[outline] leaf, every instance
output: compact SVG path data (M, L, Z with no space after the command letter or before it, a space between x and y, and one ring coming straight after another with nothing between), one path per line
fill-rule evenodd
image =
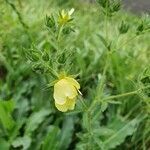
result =
M0 139L0 150L9 150L10 144L6 141L4 139Z
M9 141L13 141L17 136L20 132L21 127L22 127L25 122L26 119L23 118L17 121L16 122L15 126L14 127L11 131L9 135Z
M108 46L108 43L107 42L102 35L98 34L97 34L101 41L107 49Z
M0 121L2 124L4 128L8 129L12 129L12 127L13 127L15 123L11 115L12 112L14 108L14 102L12 100L6 101L2 101L1 99L0 104Z
M74 131L74 125L73 118L71 116L67 116L64 121L63 124L61 135L60 143L60 147L64 147L62 148L67 149L72 139L73 129Z
M103 143L106 150L109 149L114 148L118 145L119 145L124 141L126 137L132 135L135 131L139 122L139 119L136 118L126 123L120 122L120 124L121 125L116 125L119 123L117 120L113 125L115 126L115 128L116 128L114 133L110 136L105 139ZM117 129L116 127L120 127Z
M30 117L27 122L26 130L26 134L30 134L35 130L37 129L41 122L42 123L44 121L45 117L49 115L51 112L50 110L43 109L38 112L33 113Z
M17 138L14 142L13 140L12 146L15 148L20 147L22 146L22 150L26 150L30 147L31 143L31 138L27 136L23 136L25 137L21 137Z
M59 150L58 146L59 144L58 136L59 137L60 136L60 132L59 128L58 128L54 126L50 126L49 131L43 142L42 149L43 150Z
M2 101L3 104L7 112L8 112L12 113L15 107L15 104L13 100L8 100L10 101Z
M85 113L83 115L83 120L82 124L83 128L88 129L89 129L89 123L88 122L89 118L88 120L88 115L89 114Z
M99 136L112 136L110 135L114 134L114 130L112 129L110 129L106 127L99 127L98 129L94 129L93 132L96 136L96 134Z
M15 104L13 100L6 101L2 100L0 100L0 104L6 111L10 113L14 110Z
M103 101L101 105L101 111L104 112L107 108L108 107L108 103L104 101Z
M101 41L105 47L106 49L110 51L111 49L111 45L112 43L111 42L107 42L103 36L99 34L97 34Z

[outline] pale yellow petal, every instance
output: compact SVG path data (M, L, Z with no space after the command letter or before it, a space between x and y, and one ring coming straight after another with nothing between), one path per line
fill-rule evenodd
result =
M58 110L62 112L66 112L68 109L66 104L61 105L56 103L55 101L55 105Z
M67 106L69 110L73 110L75 106L75 98L73 99L67 99L66 104L67 102Z
M69 81L65 79L61 79L61 80L57 82L54 86L54 98L56 102L56 103L61 105L65 103L67 98L68 98L72 99L76 97L78 93L77 92L77 91L73 85L68 82Z
M63 90L64 88L62 82L58 81L54 86L54 92L53 96L55 100L58 104L64 104L66 100L66 98L65 94Z
M71 16L73 14L75 9L73 8L68 12L69 16Z
M75 89L80 89L80 84L74 79L70 77L66 77L64 78L74 86L77 88Z
M60 111L65 112L68 110L73 110L75 106L75 99L67 99L65 103L61 105L55 102L55 104L56 108Z
M66 15L65 10L62 10L61 13L62 17L64 17Z

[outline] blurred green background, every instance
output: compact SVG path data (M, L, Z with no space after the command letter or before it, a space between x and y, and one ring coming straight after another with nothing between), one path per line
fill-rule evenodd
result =
M28 61L22 53L23 49L29 49L33 43L39 49L48 49L50 52L53 48L45 23L45 16L52 13L56 13L62 9L66 9L75 8L74 18L75 26L75 32L65 39L63 44L74 49L74 59L73 63L72 74L79 74L78 78L85 103L89 106L94 98L99 96L98 86L101 81L102 74L106 57L106 50L102 42L97 34L104 35L107 27L108 36L108 40L112 40L113 50L118 48L117 52L113 52L109 61L110 64L106 73L106 80L104 94L105 96L134 91L144 86L150 85L150 73L149 69L150 55L150 34L146 33L139 36L130 42L131 39L136 35L136 30L142 19L146 17L148 23L150 20L150 16L137 16L122 10L110 19L106 27L103 14L97 3L89 3L84 1L64 0L55 1L51 0L23 0L0 0L0 150L41 150L60 150L62 149L71 150L75 149L80 150L105 150L109 149L120 150L148 150L150 146L150 90L141 90L138 94L119 98L115 101L108 104L104 102L96 107L91 115L91 123L92 137L88 132L87 114L81 111L83 107L78 100L75 111L66 113L62 113L55 109L53 97L53 88L46 89L47 79L45 75L36 73L32 70ZM124 19L130 26L129 31L125 34L120 36L118 30L120 24ZM125 46L121 44L129 40Z

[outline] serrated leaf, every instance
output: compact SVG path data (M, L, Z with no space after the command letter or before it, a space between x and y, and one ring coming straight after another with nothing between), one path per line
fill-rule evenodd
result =
M103 143L104 145L106 150L109 149L114 148L119 145L124 141L126 137L132 135L136 129L139 122L139 119L136 118L126 123L122 123L121 121L121 128L120 128L110 136L106 138L106 141L105 139ZM116 127L117 127L114 123L116 129ZM118 126L119 128L119 125Z
M116 132L112 129L110 129L106 127L99 127L98 129L94 129L93 132L94 133L96 134L94 135L101 136L110 136Z
M23 136L25 137L21 137L17 138L14 142L13 140L12 146L15 148L22 146L22 150L26 150L30 147L31 143L31 138L27 136Z
M26 134L30 134L35 130L37 129L40 124L40 122L41 124L43 120L44 122L45 117L49 115L51 112L50 110L43 109L38 112L33 113L30 117L27 122L26 133Z
M62 131L61 132L60 147L64 147L62 148L67 149L72 139L72 137L74 126L73 118L71 116L67 116L69 117L66 117L63 123Z
M107 42L102 35L98 34L97 34L100 39L106 48L108 47L108 43Z
M43 142L42 149L43 150L59 150L59 142L58 137L60 136L60 132L59 128L58 128L54 126L50 126L49 132L48 133Z
M13 127L15 123L11 115L12 110L13 112L14 106L14 102L12 100L6 101L2 101L1 99L0 104L0 121L2 124L4 128L8 129L12 129L12 127Z
M104 101L103 101L101 105L101 111L104 112L107 108L108 107L108 103Z
M89 114L85 113L83 115L83 126L86 130L87 129L89 128L88 124L89 126L88 119L88 115Z

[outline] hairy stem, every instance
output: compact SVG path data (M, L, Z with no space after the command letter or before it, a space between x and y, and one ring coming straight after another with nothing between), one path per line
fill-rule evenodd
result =
M109 97L102 99L104 100L108 100L115 99L128 96L132 95L136 95L137 94L142 90L150 88L150 86L146 86L148 87L144 87L134 91L121 94L109 96Z

